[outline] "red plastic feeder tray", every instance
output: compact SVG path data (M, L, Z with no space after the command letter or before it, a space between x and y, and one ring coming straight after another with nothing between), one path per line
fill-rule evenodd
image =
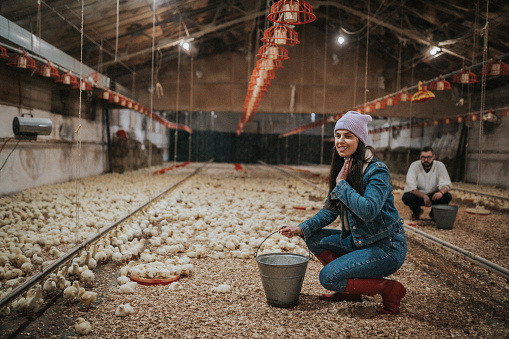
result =
M180 279L180 275L174 276L176 277L166 278L150 279L133 276L131 275L130 277L131 281L137 282L138 284L147 286L162 285L167 285Z

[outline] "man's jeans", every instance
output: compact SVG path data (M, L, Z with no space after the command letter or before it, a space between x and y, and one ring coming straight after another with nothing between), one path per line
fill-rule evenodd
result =
M414 194L410 192L403 193L402 200L405 205L409 206L411 210L415 213L421 212L421 206L424 206L424 199L419 197ZM448 205L452 199L452 195L448 192L443 195L441 199L437 200L431 200L435 192L428 195L433 205L443 204L444 205Z

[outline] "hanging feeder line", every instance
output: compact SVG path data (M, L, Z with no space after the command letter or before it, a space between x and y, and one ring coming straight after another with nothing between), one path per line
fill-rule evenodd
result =
M462 68L459 70L451 72L445 75L441 75L433 79L421 82L421 85L427 85L433 82L443 80L446 78L451 77L464 71L468 70L489 64L489 63L509 57L509 53L489 59L485 62L483 62L467 67ZM283 138L295 134L299 133L305 130L320 126L324 124L335 122L338 119L345 113L351 109L343 111L343 112L322 120L318 121L314 123L305 125L289 131L279 135L278 138ZM418 84L410 87L406 87L400 90L386 95L354 107L353 110L356 110L365 106L373 105L384 100L388 98L393 97L410 90L417 89L419 85ZM476 112L464 114L463 115L475 114ZM504 110L507 108L497 109L500 110Z
M151 111L133 100L127 99L121 94L104 87L100 86L95 81L93 87L103 91L99 94L99 98L113 102L116 104L132 109L142 114L150 117ZM72 85L74 89L80 89L78 78L71 74L71 71L51 62L51 65L58 70L62 71L56 81L65 83L62 76L66 75L70 76L68 85ZM152 112L153 118L155 120L164 126L171 129L180 129L192 134L193 132L191 128L184 125L171 122ZM82 90L92 90L92 86L92 85L86 81L90 76L82 79ZM23 53L23 49L16 48L0 42L0 47L5 47L14 52ZM38 61L45 63L46 65L49 60L38 57L37 55L26 52L26 55ZM118 96L118 101L112 101L110 97Z
M459 255L459 257L465 259L494 273L508 280L509 282L509 270L473 253L465 250L438 238L419 230L414 227L410 226L405 223L404 226L405 230L410 232L417 238L422 241L427 241L435 245L453 253ZM267 167L278 170L294 178L323 192L327 193L327 191L320 187L300 177L281 168L267 164L259 160L259 163Z
M195 175L205 167L209 165L214 160L212 159L195 170L195 171L171 186L131 212L125 215L113 223L105 227L99 232L68 251L49 265L43 270L30 278L14 289L12 292L0 299L0 310L6 306L16 298L51 274L53 272L80 253L83 249L99 240L117 226L148 206L164 195L177 187Z

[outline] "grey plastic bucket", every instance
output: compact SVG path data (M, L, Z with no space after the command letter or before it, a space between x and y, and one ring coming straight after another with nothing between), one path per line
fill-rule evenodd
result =
M452 229L455 221L458 209L458 206L450 205L432 205L433 214L437 228L442 229Z
M277 307L286 308L292 307L298 305L301 290L307 267L307 263L312 258L303 255L290 253L273 253L257 255L260 245L255 254L255 258L257 262L266 298L269 305ZM264 241L273 233L267 237Z

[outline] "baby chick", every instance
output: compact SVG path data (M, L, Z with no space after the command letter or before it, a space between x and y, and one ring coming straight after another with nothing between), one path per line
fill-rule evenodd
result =
M221 293L227 293L231 291L231 286L226 284L222 284L220 285L212 288L212 292Z
M43 297L43 292L42 290L39 285L39 287L37 287L35 291L35 295L27 300L27 306L26 311L32 313L37 313L40 308L44 302Z
M95 275L92 270L89 269L87 265L84 265L81 274L81 279L86 285L91 284L93 287L94 285Z
M85 304L86 306L86 310L87 312L90 307L90 304L96 301L97 299L97 292L87 291L84 289L86 288L80 287L79 292L79 300Z
M83 318L79 317L81 318L77 318L75 324L75 332L80 335L86 335L90 333L91 331L91 327L90 323Z
M79 286L79 282L78 281L74 281L72 285L64 289L63 294L64 299L67 299L69 304L77 300L80 288Z
M43 285L43 290L47 295L51 295L55 293L57 290L57 285L53 277L48 277L50 278L46 279Z
M118 306L116 310L115 315L120 317L124 317L130 314L134 313L134 309L131 307L129 303L125 304L122 304Z

